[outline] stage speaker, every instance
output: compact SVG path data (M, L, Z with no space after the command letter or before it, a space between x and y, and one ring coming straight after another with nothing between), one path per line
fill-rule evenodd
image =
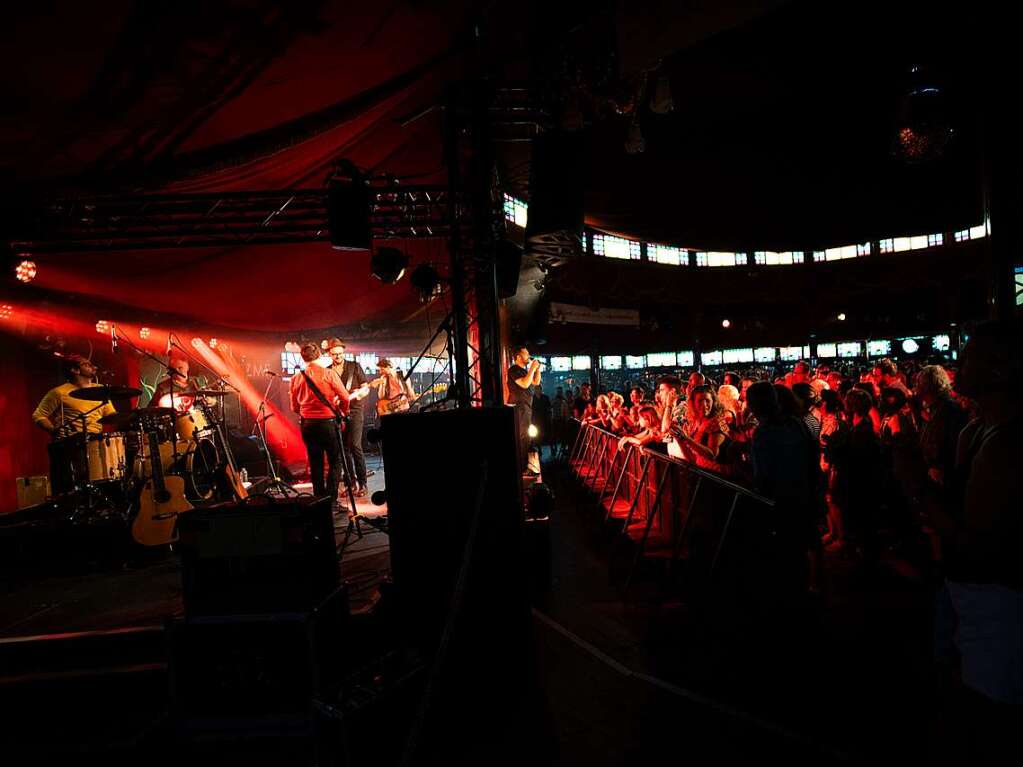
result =
M500 298L511 298L516 294L521 270L523 250L516 243L506 240L501 240L497 243L495 255L495 264L498 294Z
M522 527L524 516L517 456L514 410L508 407L397 414L381 418L381 439L386 481L392 572L395 598L406 618L409 631L423 648L434 648L445 624L463 565L467 568L466 580L458 596L461 614L497 635L495 648L516 631L510 624L526 614L527 598L522 581Z
M333 516L329 498L274 500L252 496L247 503L224 503L190 511L180 516L178 524L184 606L187 617L310 609L339 587L340 575L335 543Z
M528 216L525 237L529 251L552 255L565 255L568 249L580 253L584 218L584 176L585 170L583 136L582 132L549 131L535 137L532 142Z
M511 406L386 415L381 420L381 441L385 468L395 609L403 637L415 645L435 675L422 704L423 718L409 743L416 743L410 764L469 763L458 758L470 754L493 755L497 743L503 756L530 737L543 706L532 663L531 619L525 558L523 498L517 456L515 413ZM528 761L525 755L517 755L507 761Z
M370 215L370 190L365 180L359 177L344 180L332 180L328 186L326 202L327 220L331 245L334 249L345 250L370 250L372 242L372 235Z
M311 609L241 615L201 616L175 620L168 625L169 651L170 705L174 726L183 737L205 738L280 728L281 734L309 732L312 727L311 700L335 694L351 667L350 645L353 629L346 588L340 587Z

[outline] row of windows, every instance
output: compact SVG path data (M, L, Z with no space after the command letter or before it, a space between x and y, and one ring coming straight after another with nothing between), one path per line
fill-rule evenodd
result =
M812 257L813 262L835 261L871 255L871 243L867 242L809 252L799 251L772 252L768 251L753 251L754 263L758 265L789 265L801 263ZM598 256L628 260L641 260L642 242L600 233L593 233L593 253ZM944 244L944 235L939 233L906 237L886 238L878 242L880 254L896 253L941 246ZM650 262L679 266L690 264L689 250L675 246L647 243L647 258ZM714 252L696 251L694 255L695 265L699 267L723 267L744 266L749 263L745 252ZM527 220L527 204L505 193L504 206L506 220L524 228ZM954 239L959 242L982 238L989 234L989 225L983 224L955 232Z
M439 374L447 371L448 360L444 358L424 358L418 364L413 372L424 374L428 373ZM281 353L281 369L287 375L292 375L303 368L305 364L299 352L285 351ZM377 362L381 357L374 353L360 353L356 355L346 354L346 359L350 361L357 361L364 371L375 375L377 371ZM407 374L416 358L408 357L392 357L386 357L392 364L394 369ZM333 362L329 356L323 356L314 363L327 367Z
M933 352L950 352L950 335L942 334L931 337L908 337L894 340L899 345L893 346L893 340L854 341L818 343L816 355L818 359L850 359L862 357L879 358L891 355L894 348L906 354L915 354L929 344ZM701 353L701 364L708 367L728 364L792 362L810 358L810 345L795 346L744 348L712 350ZM619 356L600 356L599 369L610 371L625 369L670 368L693 368L696 355L691 351ZM591 361L588 355L537 357L554 372L591 369Z

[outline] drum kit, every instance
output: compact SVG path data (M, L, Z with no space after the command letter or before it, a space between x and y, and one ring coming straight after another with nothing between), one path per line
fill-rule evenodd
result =
M179 477L184 480L185 496L191 506L220 502L246 493L239 479L223 425L211 403L231 393L221 389L202 389L194 392L195 398L187 412L163 407L133 409L103 416L97 422L111 431L88 433L88 411L78 415L75 433L56 439L51 447L51 472L54 491L62 495L80 521L91 522L118 516L127 522L138 509L140 489L154 478L154 463L158 477ZM104 385L81 388L70 392L70 397L98 403L96 409L113 400L140 396L142 390L131 387Z

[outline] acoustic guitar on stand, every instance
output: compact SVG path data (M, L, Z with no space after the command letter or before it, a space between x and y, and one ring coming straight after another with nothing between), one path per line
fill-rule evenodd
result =
M178 540L177 523L178 515L193 508L185 496L185 480L179 476L165 476L160 458L160 449L156 430L151 430L148 435L150 455L155 457L150 463L150 475L141 489L138 512L132 524L132 535L139 544L153 546L168 544Z

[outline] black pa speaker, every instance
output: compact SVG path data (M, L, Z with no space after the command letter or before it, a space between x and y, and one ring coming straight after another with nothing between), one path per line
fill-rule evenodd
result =
M340 569L335 545L333 515L329 498L273 500L256 497L245 503L224 503L190 511L180 516L178 524L184 607L187 616L256 613L310 609L336 590L340 583Z
M495 263L497 287L499 298L512 298L516 293L521 269L523 250L516 243L506 240L502 240L497 243L495 255Z
M529 209L525 237L528 246L532 251L543 250L543 244L571 244L580 249L584 219L584 176L585 170L583 136L581 132L570 133L550 131L534 137L532 144L529 196Z
M370 250L372 243L372 235L370 215L370 189L364 180L359 177L349 180L334 180L328 185L326 202L327 218L331 247L341 250Z

